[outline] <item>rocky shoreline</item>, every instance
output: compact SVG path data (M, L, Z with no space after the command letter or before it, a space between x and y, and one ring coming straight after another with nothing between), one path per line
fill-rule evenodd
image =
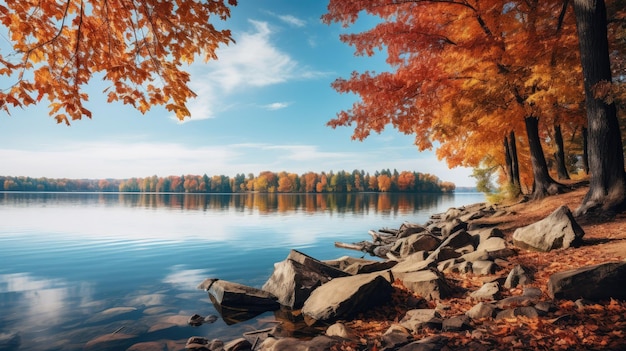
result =
M266 311L275 311L277 323L275 327L248 334L231 341L211 340L198 336L189 339L185 348L192 350L232 351L237 350L439 350L454 349L487 350L500 348L553 349L549 340L534 340L517 336L513 329L523 330L539 325L546 329L559 330L590 308L601 309L611 318L610 309L623 309L626 292L622 283L626 278L626 261L613 261L557 272L551 275L545 287L535 284L536 267L512 263L511 259L522 251L545 252L562 250L581 244L585 233L566 206L562 206L540 221L517 229L508 240L499 228L498 218L511 214L506 208L484 204L474 204L433 215L426 224L404 223L397 229L384 229L368 232L373 240L356 243L336 243L340 247L360 250L378 258L362 259L345 256L332 261L321 261L293 249L284 261L276 263L273 274L260 289L212 278L201 283L199 288L207 291L214 305L226 321L229 312L236 311L245 319ZM378 313L375 319L388 328L375 335L364 333L357 324L369 315ZM617 335L604 346L626 348L626 343ZM308 337L293 337L299 333Z

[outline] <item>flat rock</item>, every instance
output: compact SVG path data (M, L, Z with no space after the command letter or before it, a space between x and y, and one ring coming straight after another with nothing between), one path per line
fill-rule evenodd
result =
M342 318L347 318L372 306L383 303L388 301L391 295L393 289L389 280L379 273L372 273L353 276L336 278L314 290L310 296L305 302L302 308L302 313L306 316L312 319L311 324L315 321L324 321Z
M549 278L548 285L548 295L552 298L575 300L581 298L592 300L608 300L612 298L622 300L626 300L626 289L624 289L624 282L626 282L626 261L620 261L588 266L576 269L561 272L554 274Z
M231 308L239 311L244 310L252 312L259 312L277 310L280 306L277 301L277 297L269 292L258 289L237 283L222 280L209 278L202 282L198 287L207 291L214 305L218 306L218 312L224 308Z
M340 340L327 336L318 336L310 340L304 340L291 337L279 338L269 337L262 342L255 350L262 351L305 351L330 350L333 346L340 343Z
M400 322L400 325L405 328L414 332L416 332L424 327L427 327L435 329L440 329L443 321L438 311L434 309L416 309L407 311L405 315Z
M449 331L462 331L471 329L470 322L470 318L464 314L459 316L455 316L444 320L442 324L442 331L446 332Z
M443 336L430 336L432 337L427 337L417 341L408 344L398 349L398 351L437 351L442 349L448 342L448 338Z

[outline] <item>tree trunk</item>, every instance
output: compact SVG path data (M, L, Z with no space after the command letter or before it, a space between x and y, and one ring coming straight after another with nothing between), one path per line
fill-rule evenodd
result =
M603 99L595 97L594 88L599 81L611 82L611 73L608 47L606 9L604 0L574 0L574 8L578 33L585 91L588 126L588 152L589 166L591 173L589 190L579 208L575 212L576 216L598 211L598 214L608 215L622 205L626 197L626 191L622 142L616 111L615 103L608 104Z
M507 179L510 186L514 186L513 167L511 153L508 138L505 134L504 139L504 143L505 159L507 175Z
M511 130L509 136L509 150L511 154L512 160L513 182L521 194L521 184L520 179L519 164L516 146L516 139L515 134L513 130Z
M565 161L565 156L563 139L560 125L554 125L554 131L555 129L554 135L556 146L555 158L557 170L557 175L559 180L570 179L567 169Z
M538 126L539 118L532 116L525 118L525 122L529 146L530 148L531 163L534 177L532 197L534 199L542 198L549 195L554 195L562 191L562 186L558 183L549 175L548 168L539 137Z
M582 131L583 141L583 160L582 158L583 163L583 167L586 174L589 175L589 170L588 149L588 132L586 127L584 127Z

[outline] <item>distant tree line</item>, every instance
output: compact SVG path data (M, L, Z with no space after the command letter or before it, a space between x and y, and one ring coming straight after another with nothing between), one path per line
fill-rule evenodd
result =
M456 189L454 183L442 181L434 175L407 171L387 170L376 171L372 176L362 170L317 173L311 172L300 175L294 173L265 171L256 176L252 174L238 174L234 177L222 175L188 175L161 177L155 176L141 178L119 179L64 179L0 176L0 190L7 191L112 192L144 192L167 193L234 193L251 192L274 193L333 193L356 192L409 192L442 193L452 192Z

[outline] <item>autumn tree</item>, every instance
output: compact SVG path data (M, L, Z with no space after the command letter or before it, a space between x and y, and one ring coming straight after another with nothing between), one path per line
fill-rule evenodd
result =
M391 188L391 183L392 185L391 178L386 174L382 174L378 176L377 181L377 188L382 192L386 192L390 190Z
M623 146L620 132L615 103L611 101L609 96L612 77L609 54L606 6L604 0L574 0L573 3L578 31L582 65L585 84L585 105L587 110L588 128L588 160L591 173L589 190L579 208L575 211L577 216L598 210L602 212L615 209L623 205L626 198L626 180L624 172Z
M63 122L69 125L70 121L93 116L85 106L88 96L83 88L94 78L101 78L110 84L105 90L109 102L118 101L131 105L143 114L155 105L163 105L180 119L191 116L185 103L196 94L188 87L189 74L181 68L183 64L191 64L199 55L206 61L218 58L215 53L219 45L234 42L228 29L218 29L212 24L216 19L225 20L230 16L230 6L236 6L236 0L213 0L208 2L199 0L163 1L139 0L121 1L68 0L64 1L46 0L5 0L0 6L0 22L7 28L12 51L0 56L0 75L13 82L11 87L0 92L0 108L9 114L11 108L22 107L38 103L44 98L49 101L49 114L59 123Z
M399 174L397 181L398 190L402 191L406 191L411 190L415 187L415 174L411 172L405 171L404 171Z
M415 134L415 143L420 151L432 148L435 141L440 144L436 154L453 166L476 167L487 160L504 164L503 140L512 134L525 135L523 149L526 155L518 159L530 164L532 173L520 175L533 181L533 195L537 198L563 189L550 176L541 143L557 111L575 106L580 99L581 78L577 75L577 55L573 17L561 0L542 1L466 0L438 1L417 0L400 2L392 0L373 2L354 0L331 0L324 21L350 25L364 12L382 19L373 29L360 33L342 35L341 40L355 47L356 55L373 55L377 49L386 49L387 59L393 70L389 72L354 72L348 79L338 78L332 85L340 93L355 93L361 98L349 110L341 112L328 124L332 127L354 126L353 139L363 139L372 132L380 132L389 124L405 134Z

